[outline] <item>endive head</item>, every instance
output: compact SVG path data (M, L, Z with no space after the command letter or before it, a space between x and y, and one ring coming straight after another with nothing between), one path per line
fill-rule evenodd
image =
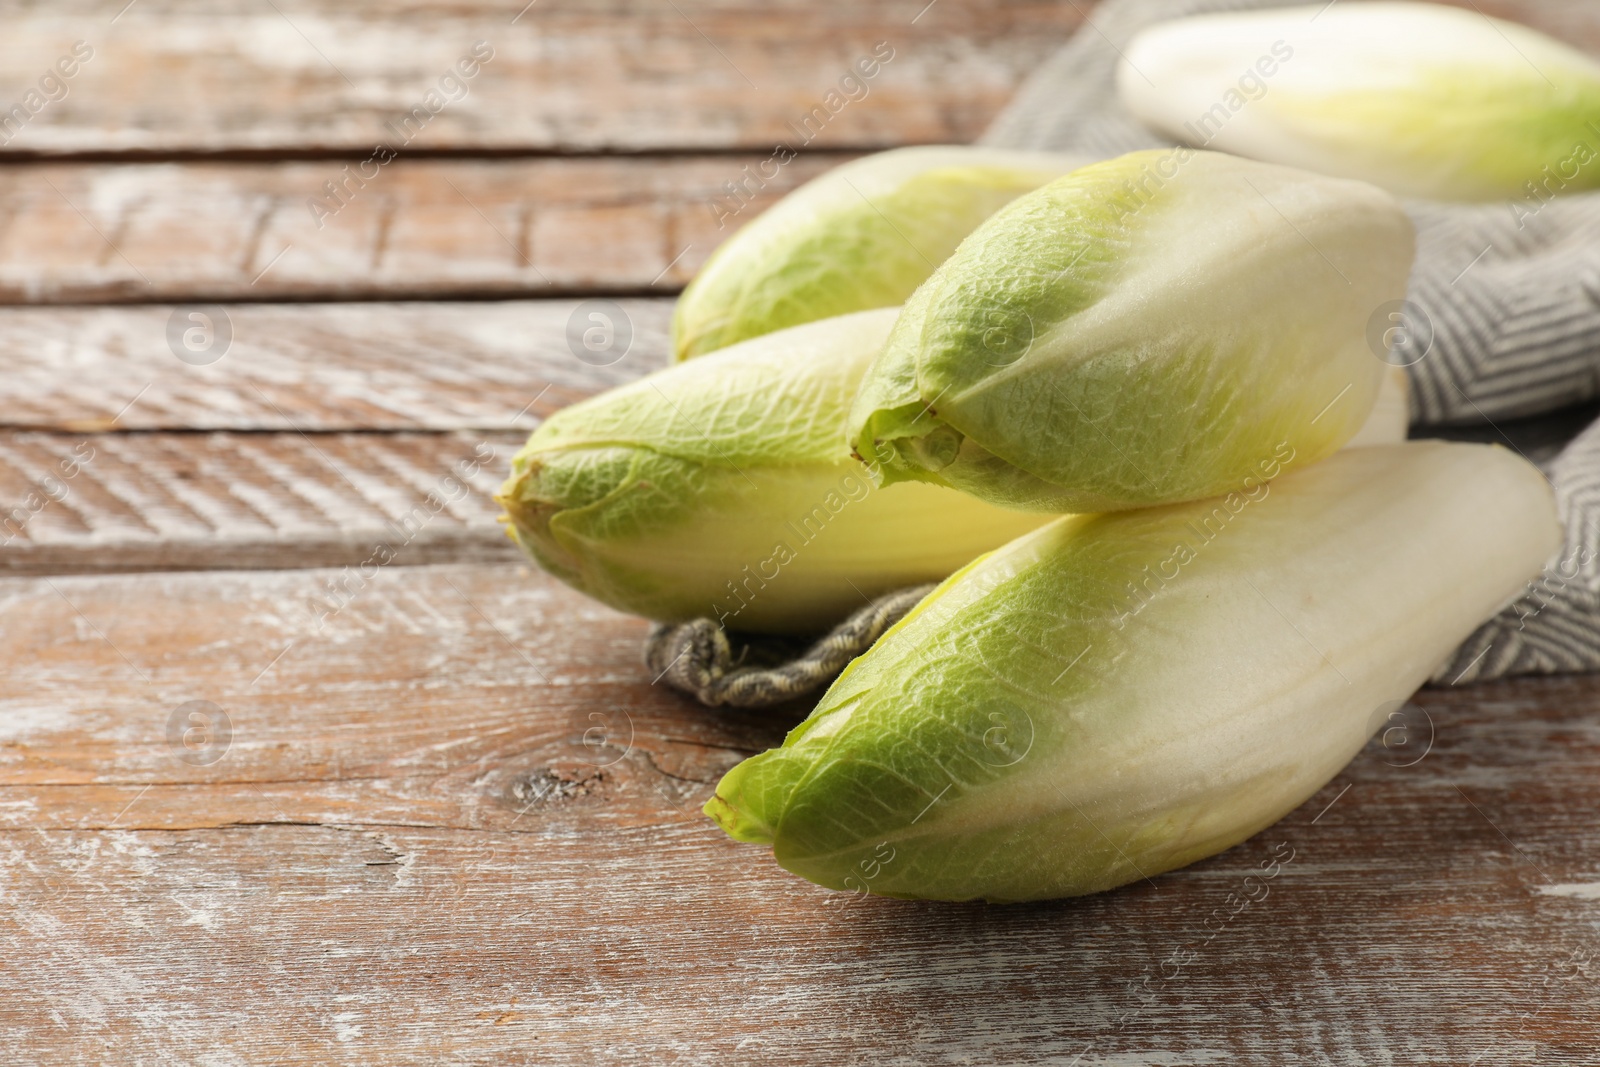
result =
M1023 900L1089 893L1151 876L1225 849L1283 817L1339 772L1381 721L1373 712L1407 697L1456 646L1538 573L1561 537L1550 490L1537 469L1496 447L1431 442L1347 450L1314 467L1213 500L1056 522L989 555L948 580L844 673L782 747L745 761L725 776L705 812L738 840L770 845L784 868L830 888L917 898Z
M861 310L900 305L973 228L1010 200L1089 160L1080 156L962 146L928 146L893 150L846 163L794 191L721 245L680 297L672 323L676 358L687 359L783 328Z
M1310 463L1336 451L1362 427L1375 398L1384 368L1365 344L1366 323L1380 306L1403 297L1414 252L1413 226L1393 198L1374 187L1215 154L1182 149L1137 153L1080 169L1016 200L980 226L912 296L862 385L849 418L852 446L890 483L915 479L950 486L1006 506L1060 512L1105 511L1207 497L1239 483L1284 441L1283 470Z
M1429 3L1345 3L1316 11L1303 7L1199 16L1158 24L1135 37L1118 72L1119 96L1145 125L1185 143L1372 182L1400 194L1452 200L1482 200L1600 188L1600 62L1526 27L1489 18L1482 12Z
M573 587L619 609L667 622L712 616L735 630L799 633L823 630L878 593L941 579L971 559L1044 521L929 486L876 489L843 440L843 418L865 368L880 348L898 309L883 309L787 329L663 371L561 411L541 425L514 459L511 475L496 495L509 520L508 532L544 569Z

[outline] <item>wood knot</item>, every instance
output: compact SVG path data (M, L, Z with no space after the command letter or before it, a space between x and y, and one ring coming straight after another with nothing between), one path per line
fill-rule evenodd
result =
M598 793L608 778L606 769L576 761L562 761L520 777L511 786L511 795L517 806L525 810L535 805L561 802Z

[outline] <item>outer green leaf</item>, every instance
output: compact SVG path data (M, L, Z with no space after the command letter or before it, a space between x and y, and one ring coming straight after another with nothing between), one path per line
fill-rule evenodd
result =
M1600 62L1527 27L1488 18L1482 12L1429 3L1348 3L1331 6L1311 21L1304 7L1201 16L1159 24L1137 36L1129 48L1117 78L1122 101L1147 125L1185 143L1372 182L1400 194L1455 200L1535 196L1535 204L1555 194L1600 187Z
M977 556L1046 521L931 486L874 487L843 441L843 418L862 374L880 347L899 309L885 309L832 319L772 334L666 370L564 410L542 424L515 458L511 476L496 496L509 516L511 535L549 572L581 591L622 610L668 621L710 616L740 630L804 633L824 629L878 593L941 579Z
M1282 440L1294 445L1293 466L1313 462L1342 447L1368 418L1384 370L1365 342L1368 319L1385 304L1403 297L1414 248L1413 228L1391 196L1369 186L1182 148L1135 154L1081 169L1013 202L975 231L908 301L884 351L865 379L850 416L851 440L860 455L881 462L883 481L922 480L955 487L1007 506L1064 512L1095 512L1205 497L1240 483Z
M1090 893L1181 866L1240 842L1300 805L1344 766L1384 718L1379 710L1407 697L1472 630L1516 594L1561 542L1551 493L1537 469L1496 447L1429 442L1347 450L1321 464L1223 498L1109 515L1068 517L1024 537L954 575L844 673L782 747L746 761L726 775L705 811L737 839L771 844L781 866L825 886L894 896L1011 901Z
M850 162L798 188L722 245L684 292L674 313L673 330L677 359L687 359L779 329L856 311L900 305L979 223L1013 198L1089 161L1079 156L961 146L929 146L893 150Z

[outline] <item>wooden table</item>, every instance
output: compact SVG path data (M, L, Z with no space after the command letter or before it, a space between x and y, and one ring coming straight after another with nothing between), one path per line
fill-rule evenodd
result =
M1375 746L1281 825L1208 863L1092 899L1004 909L851 899L788 876L760 849L734 844L697 812L724 770L778 741L793 717L707 712L652 683L639 660L645 624L590 603L525 567L497 531L489 494L521 436L553 409L663 364L670 297L733 226L796 184L863 149L974 138L1027 72L1091 12L1087 0L877 0L824 7L787 0L438 0L23 0L9 4L0 41L6 107L79 48L71 79L0 148L0 569L0 1062L92 1064L667 1063L1600 1064L1600 682L1566 677L1420 694L1400 748ZM731 223L712 206L881 41L894 58ZM582 301L612 299L634 335L623 359L580 361L566 337ZM1600 16L1592 3L1485 3L1600 50ZM1289 855L1264 900L1236 909L1243 876ZM481 40L473 75L443 79ZM373 163L377 143L404 145L396 160Z

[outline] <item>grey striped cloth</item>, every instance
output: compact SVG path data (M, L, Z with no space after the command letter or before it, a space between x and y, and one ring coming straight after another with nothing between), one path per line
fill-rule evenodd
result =
M1505 443L1535 460L1552 480L1567 533L1566 546L1518 600L1477 631L1437 673L1435 682L1456 684L1508 675L1600 670L1600 422L1590 427L1551 457L1538 445L1572 426L1573 413L1551 418L1547 414L1600 397L1600 193L1551 200L1530 218L1507 203L1472 205L1407 202L1419 233L1419 252L1408 295L1414 320L1408 351L1390 354L1411 375L1413 436L1446 436ZM1143 128L1118 102L1113 77L1122 52L1139 29L1158 21L1201 13L1292 6L1294 0L1108 0L1088 11L1085 25L1030 80L984 136L983 143L1002 147L1055 149L1107 156L1171 144ZM1533 423L1507 423L1528 416L1548 416Z

